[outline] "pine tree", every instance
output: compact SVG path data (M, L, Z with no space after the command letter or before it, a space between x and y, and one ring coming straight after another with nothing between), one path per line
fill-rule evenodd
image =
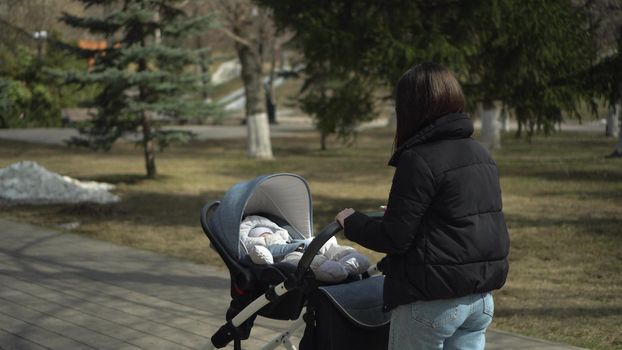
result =
M108 150L118 138L129 132L140 132L142 136L140 142L143 148L147 176L151 178L157 175L155 159L157 148L162 149L175 140L186 140L192 135L188 132L165 130L160 129L162 116L177 118L183 116L203 117L211 115L215 109L211 106L186 100L192 90L196 90L197 81L204 78L199 74L186 72L199 56L196 50L185 49L177 44L183 36L202 29L209 25L209 19L205 17L189 18L178 6L181 1L171 0L78 0L87 8L94 6L104 6L103 17L80 17L64 13L61 19L70 26L85 29L107 41L106 47L96 50L74 49L82 57L95 57L95 64L89 72L66 72L67 81L85 85L97 84L101 90L94 100L87 103L88 107L96 108L97 112L90 123L80 129L81 137L72 139L70 143L77 146L83 146L98 150Z
M442 64L454 72L464 88L471 112L479 102L487 109L492 106L504 106L517 116L521 127L526 128L529 135L538 130L551 131L554 124L560 120L562 111L575 113L578 102L587 99L590 93L575 76L589 67L595 55L585 6L570 0L537 1L533 0L489 0L465 1L443 0L434 1L420 0L358 0L256 0L274 11L277 25L295 31L294 42L303 52L308 66L324 65L346 77L352 74L366 77L360 82L377 81L387 89L392 90L400 75L415 64L430 61Z
M463 22L456 20L465 4L456 1L392 0L375 1L371 0L350 1L346 0L256 0L261 4L270 8L274 13L275 21L280 28L295 32L292 44L302 51L305 61L305 83L301 98L302 109L316 117L316 125L324 139L326 135L334 133L346 141L362 122L372 119L376 114L374 108L379 96L385 104L401 75L414 64L429 60L462 70L465 65L465 47L468 42L459 42L464 32L460 27Z
M485 107L496 102L497 115L502 104L514 111L518 122L518 136L525 129L530 136L538 129L548 133L554 130L555 124L561 121L562 112L575 115L579 101L589 99L590 93L576 77L577 73L589 69L595 57L595 50L585 7L576 5L571 0L553 0L544 2L508 0L493 0L487 3L480 3L474 7L473 16L468 28L470 35L478 50L469 57L469 68L467 92L471 97L483 103Z
M300 95L300 105L302 110L313 117L316 128L320 133L320 145L322 150L327 150L326 140L329 135L334 134L343 141L348 141L356 132L356 126L363 122L372 120L376 113L373 99L374 85L368 80L361 76L353 74L343 76L336 72L324 71L317 67L308 66L306 72L309 77L306 81Z
M617 136L618 140L612 153L607 156L613 158L622 158L622 28L622 0L600 0L591 3L590 14L595 26L599 58L592 68L579 76L579 79L585 83L588 89L594 92L592 107L595 111L598 102L605 100L609 107L609 113L607 121L607 128L608 136Z

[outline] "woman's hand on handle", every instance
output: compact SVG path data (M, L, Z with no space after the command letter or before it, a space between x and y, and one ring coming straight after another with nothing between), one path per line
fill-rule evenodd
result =
M344 224L345 221L347 217L348 217L355 212L352 208L346 208L341 211L336 215L335 220L342 226L340 227L345 227Z

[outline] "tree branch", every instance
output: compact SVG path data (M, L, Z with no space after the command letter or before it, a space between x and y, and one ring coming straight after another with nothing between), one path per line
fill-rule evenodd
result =
M231 39L239 43L252 49L253 49L253 45L247 40L235 34L229 30L225 28L221 27L217 27L219 28L215 28Z

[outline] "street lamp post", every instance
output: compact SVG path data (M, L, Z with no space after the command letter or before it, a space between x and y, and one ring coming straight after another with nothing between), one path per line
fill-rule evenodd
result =
M37 48L38 60L41 62L43 45L48 35L47 31L43 30L39 31L37 31L32 34L34 38L37 42Z

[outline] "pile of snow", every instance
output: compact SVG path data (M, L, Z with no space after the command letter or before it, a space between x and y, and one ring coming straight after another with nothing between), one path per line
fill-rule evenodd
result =
M73 203L88 202L104 204L121 201L119 197L110 193L114 186L110 184L88 181L81 181L49 171L35 162L29 161L20 161L0 170L0 200L5 200L13 202L36 204L49 203Z

